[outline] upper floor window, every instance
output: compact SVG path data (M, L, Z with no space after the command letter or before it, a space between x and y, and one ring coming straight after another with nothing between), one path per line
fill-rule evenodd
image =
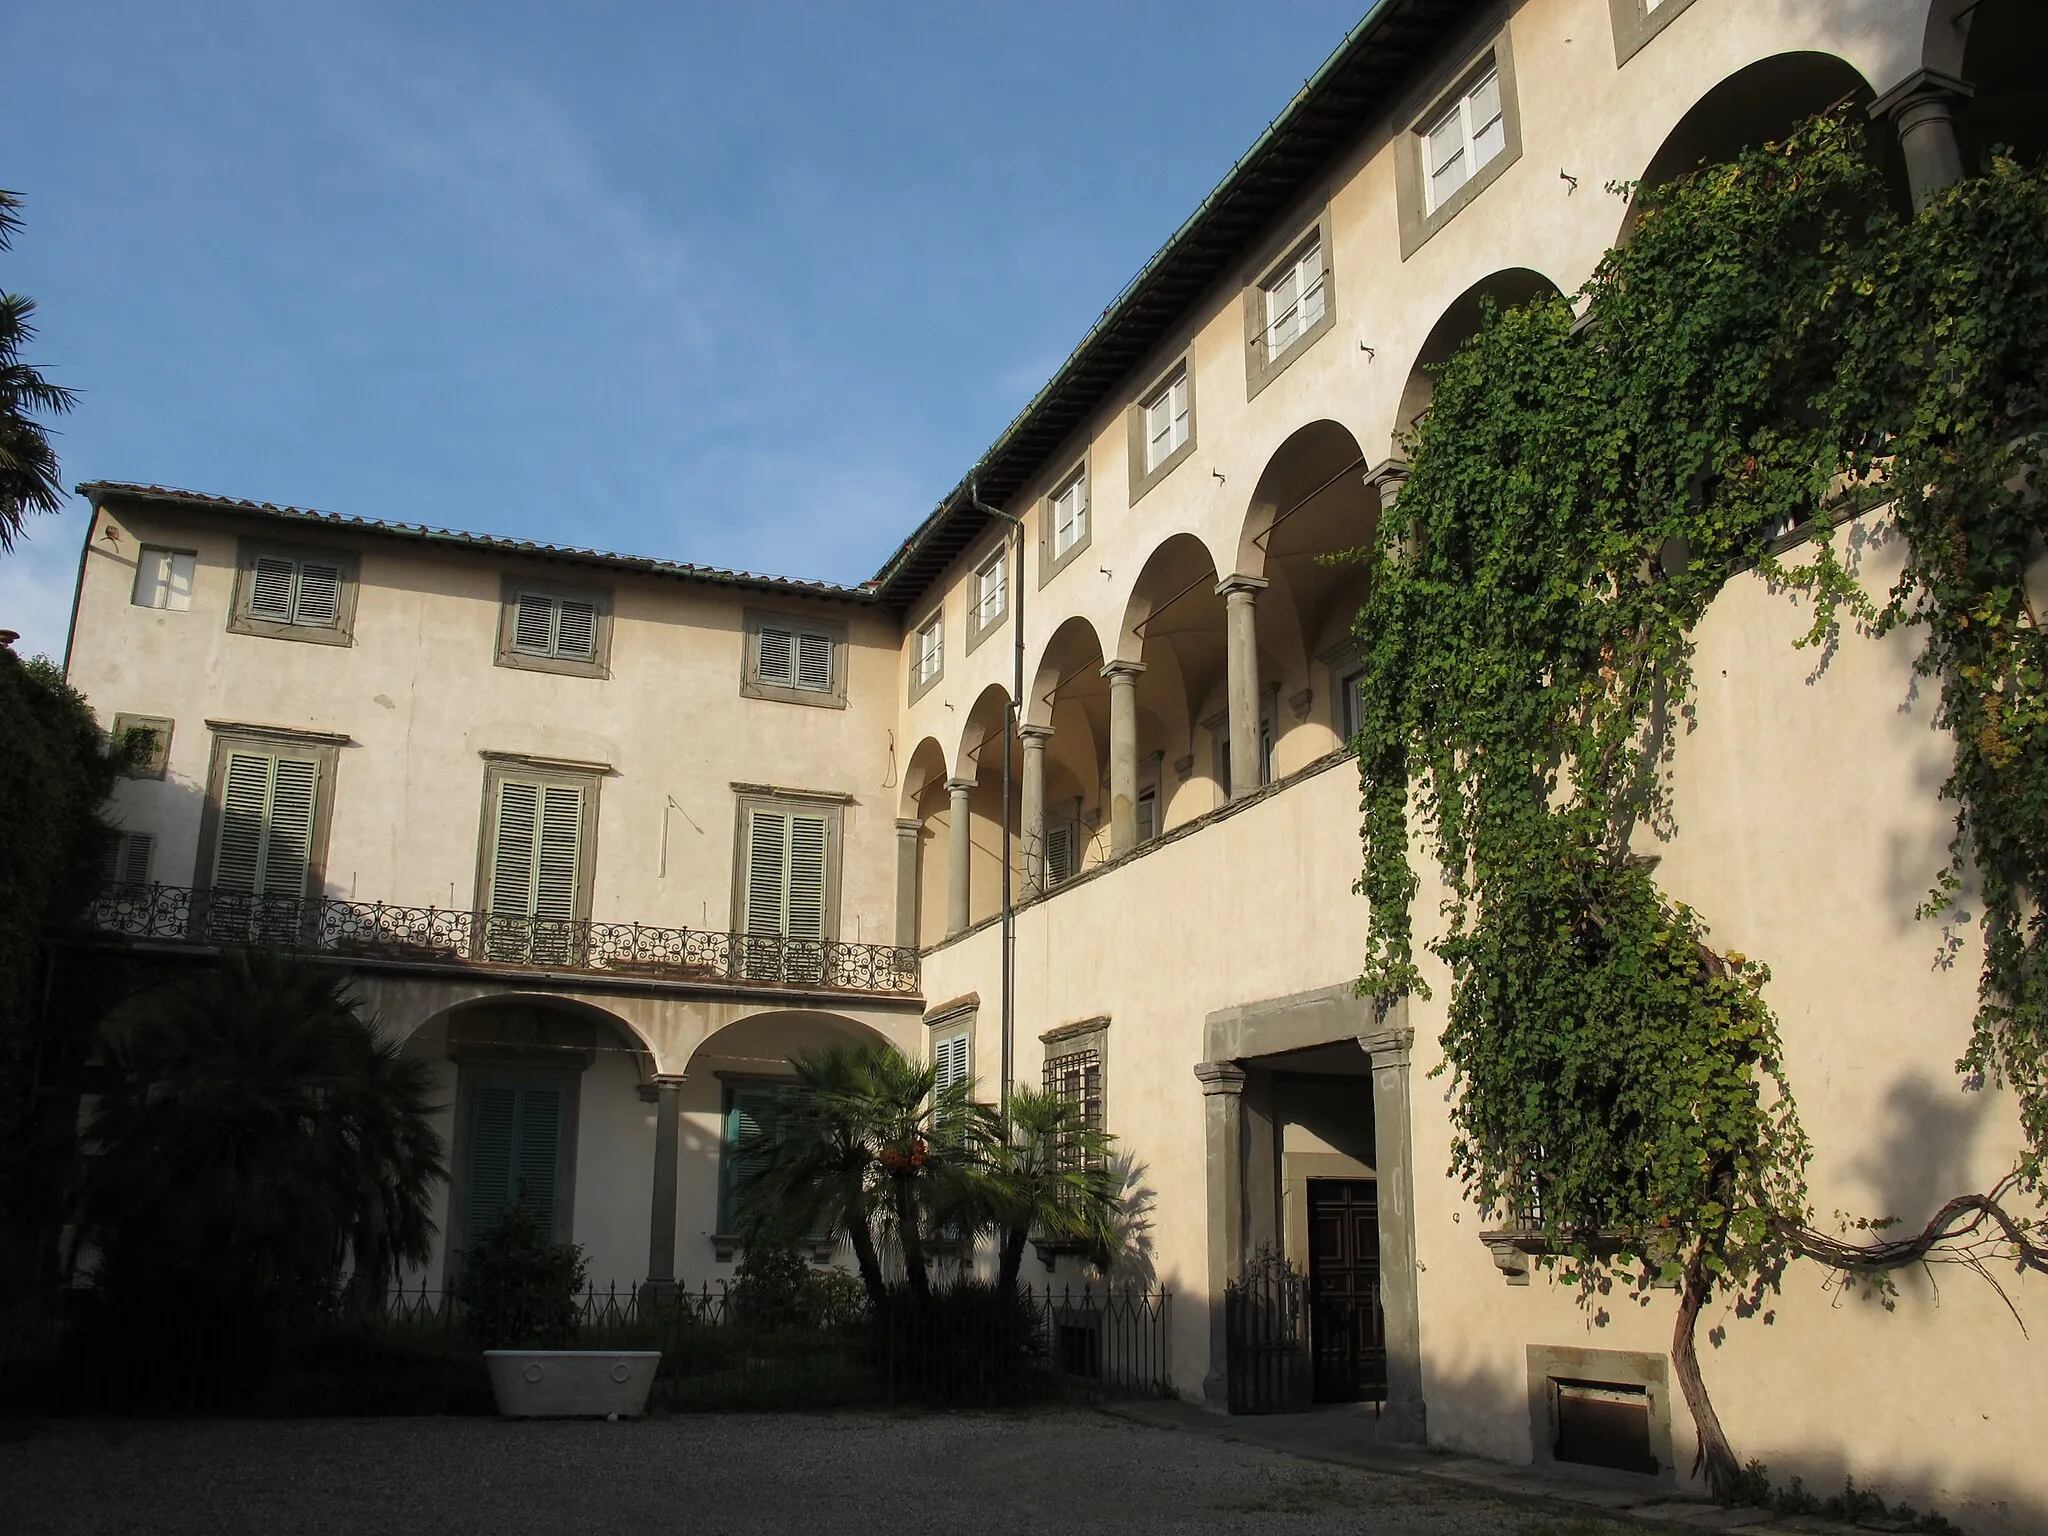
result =
M738 832L733 920L734 930L744 936L742 962L748 977L814 984L827 974L826 942L836 939L843 804L831 797L747 795L738 798Z
M479 851L477 905L483 913L482 949L489 960L519 963L572 963L579 943L575 927L589 917L597 822L599 769L508 756L487 758L484 817L485 844Z
M1500 77L1497 67L1490 64L1425 131L1427 208L1431 213L1443 206L1472 177L1506 148Z
M1100 1132L1107 1128L1105 1084L1108 1020L1105 1016L1050 1031L1041 1036L1045 1054L1042 1070L1042 1090L1071 1107L1076 1125ZM1060 1165L1071 1168L1085 1164L1079 1146L1058 1153Z
M975 568L970 601L967 648L971 651L982 637L1001 624L1009 612L1009 547L1006 540L984 558Z
M1175 468L1193 448L1195 431L1195 399L1190 356L1182 356L1141 395L1131 412L1129 430L1132 479L1131 498L1134 502Z
M943 614L935 612L914 631L911 663L911 698L913 702L936 683L943 674Z
M100 872L103 882L110 884L148 884L155 838L150 833L123 831L115 834L107 843Z
M213 893L206 911L207 932L215 938L259 942L295 934L301 925L300 899L320 894L338 747L346 738L252 726L216 725L194 884Z
M134 606L175 611L190 610L193 583L196 566L196 553L144 545L140 550L131 601Z
M1609 0L1617 68L1625 63L1691 4L1693 0Z
M301 548L244 540L239 552L235 595L228 628L233 632L338 645L351 645L357 585L356 557L327 549Z
M847 627L839 622L748 610L743 619L744 662L741 690L745 696L802 704L845 707Z
M1042 503L1039 522L1040 578L1041 585L1069 563L1090 544L1091 530L1090 497L1088 466L1085 459L1060 478Z
M1263 285L1267 355L1278 356L1322 316L1324 305L1324 260L1320 229L1295 253L1285 260L1279 273Z
M1327 206L1307 233L1296 238L1246 292L1245 319L1248 399L1256 395L1309 345L1332 327L1334 321L1330 269L1331 227Z
M129 777L163 779L166 775L174 725L170 718L116 713L110 733L111 745L126 754L123 772Z
M1503 27L1468 51L1454 71L1440 75L1432 96L1420 98L1405 116L1408 126L1397 140L1396 170L1402 256L1404 260L1474 200L1521 156L1521 137L1509 30Z
M1145 466L1148 473L1156 471L1179 448L1188 442L1191 429L1191 415L1187 372L1184 364L1173 376L1145 401L1143 407L1146 436Z
M607 675L611 629L611 599L610 592L508 578L503 585L496 662L500 666L570 675L603 677Z
M934 1073L934 1094L942 1093L956 1083L972 1083L971 1054L971 1035L963 1031L934 1040L932 1050Z

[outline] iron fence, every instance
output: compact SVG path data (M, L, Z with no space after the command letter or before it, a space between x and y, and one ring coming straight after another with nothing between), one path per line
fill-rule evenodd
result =
M560 1347L661 1351L650 1405L659 1411L762 1410L921 1404L978 1407L1171 1396L1171 1293L1085 1287L1020 1289L1006 1301L985 1285L940 1289L923 1308L894 1302L880 1317L865 1305L827 1315L804 1303L782 1309L751 1303L743 1288L723 1283L688 1288L590 1287L578 1301L572 1335ZM114 1370L78 1368L91 1349L93 1293L79 1291L46 1303L0 1311L0 1409L294 1414L493 1411L481 1355L453 1291L421 1284L364 1300L346 1288L299 1317L272 1345L270 1366L258 1378L218 1380L188 1351L112 1352Z
M326 898L262 895L161 885L109 884L97 893L86 914L88 925L102 933L132 938L210 944L255 944L344 957L576 970L665 981L796 986L871 993L916 994L920 967L915 948L612 922L581 921Z
M1228 1406L1232 1414L1283 1413L1304 1411L1312 1400L1307 1279L1290 1261L1264 1248L1248 1263L1243 1277L1228 1284L1225 1296Z

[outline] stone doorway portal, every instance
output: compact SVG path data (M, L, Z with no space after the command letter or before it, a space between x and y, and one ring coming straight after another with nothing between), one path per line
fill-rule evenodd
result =
M1385 1395L1387 1358L1380 1292L1380 1242L1377 1180L1373 1179L1312 1179L1308 1181L1308 1270L1314 1402L1324 1403L1381 1402Z

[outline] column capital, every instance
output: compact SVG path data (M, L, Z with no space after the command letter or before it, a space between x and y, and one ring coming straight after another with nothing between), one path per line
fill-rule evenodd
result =
M976 786L977 781L973 779L950 778L945 781L945 785L950 795L957 796L970 794Z
M1018 727L1018 735L1027 748L1035 745L1040 747L1056 733L1051 725L1023 724Z
M1409 461L1403 458L1389 458L1368 470L1362 480L1366 486L1385 492L1398 490L1408 477L1410 469Z
M1957 104L1974 97L1975 87L1969 82L1937 70L1923 68L1910 74L1872 102L1866 110L1872 120L1901 119L1909 112L1935 103L1951 109Z
M1193 1069L1205 1096L1237 1096L1243 1094L1246 1078L1245 1069L1233 1061L1214 1061L1195 1064Z
M656 1104L663 1093L677 1094L685 1083L685 1077L680 1074L656 1074L646 1081L636 1086L637 1096L645 1103Z
M1139 675L1146 671L1146 664L1139 661L1121 660L1114 660L1104 663L1100 670L1100 675L1110 680L1113 685L1122 680L1134 683Z
M1216 594L1229 598L1241 596L1250 597L1270 586L1266 578L1245 574L1234 574L1220 580L1215 587Z
M896 830L900 836L911 836L921 834L923 827L922 818L897 818L895 822Z

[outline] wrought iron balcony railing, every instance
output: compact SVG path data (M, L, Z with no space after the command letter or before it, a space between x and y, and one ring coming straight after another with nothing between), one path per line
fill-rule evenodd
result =
M919 988L919 958L914 948L604 922L563 920L313 897L297 898L156 885L111 884L102 888L87 911L90 926L114 936L210 944L254 944L345 957L582 971L676 982L790 986L911 995Z

